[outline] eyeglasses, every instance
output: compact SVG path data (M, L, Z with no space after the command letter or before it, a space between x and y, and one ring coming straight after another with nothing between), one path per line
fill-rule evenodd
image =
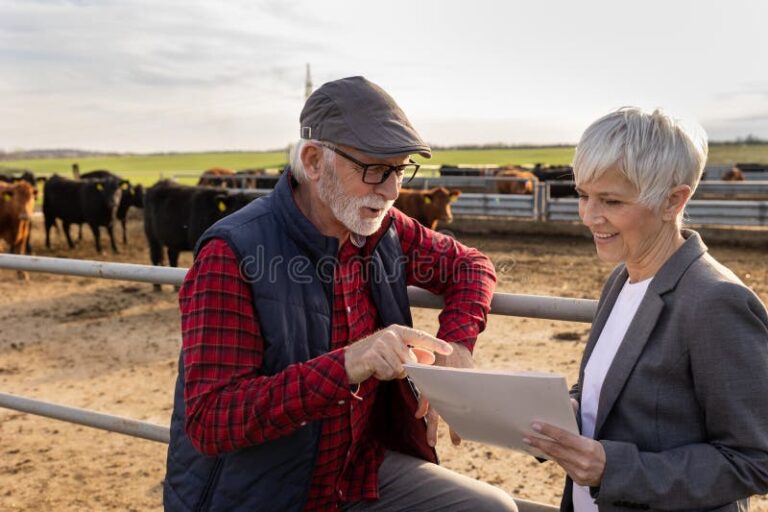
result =
M409 159L410 163L401 165L392 166L384 164L366 164L360 161L348 154L332 145L322 144L322 145L357 165L362 171L362 182L369 184L383 184L394 171L398 183L409 183L419 170L420 165Z

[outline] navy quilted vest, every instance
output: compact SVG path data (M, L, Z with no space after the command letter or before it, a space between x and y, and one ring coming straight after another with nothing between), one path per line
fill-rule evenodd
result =
M255 310L265 342L264 375L272 375L291 364L308 360L329 351L331 329L334 264L338 249L338 240L321 235L296 206L286 171L272 194L258 199L212 226L198 241L196 252L211 238L224 239L234 251L240 263L241 272L251 284ZM166 511L298 511L304 509L320 434L320 422L312 422L286 437L217 457L205 457L194 448L184 431L184 370L180 360L174 402L164 490L164 506ZM397 233L392 225L384 231L369 259L370 283L381 326L393 324L412 325L405 280L404 261ZM433 452L423 451L423 429L402 426L403 420L387 422L386 431L418 448L401 450L433 460Z

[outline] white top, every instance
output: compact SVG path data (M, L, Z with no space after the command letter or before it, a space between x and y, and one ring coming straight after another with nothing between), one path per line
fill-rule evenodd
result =
M652 279L652 277L636 283L630 283L628 279L622 288L588 361L585 368L581 391L581 432L583 436L593 438L600 395L604 380L631 322L635 315ZM597 512L598 508L590 494L588 487L574 484L572 496L575 512Z

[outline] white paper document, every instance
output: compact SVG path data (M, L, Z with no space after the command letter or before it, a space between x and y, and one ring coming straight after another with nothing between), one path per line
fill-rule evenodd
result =
M511 372L475 369L465 369L405 363L406 371L419 390L440 415L462 438L517 450L542 458L547 456L521 441L526 436L539 436L529 426L535 421L545 422L574 433L579 433L564 376L550 373L524 372Z

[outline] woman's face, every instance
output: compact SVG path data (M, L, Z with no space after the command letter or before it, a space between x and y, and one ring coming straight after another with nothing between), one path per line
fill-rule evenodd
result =
M617 170L612 169L607 171L598 179L577 187L579 195L579 217L592 233L598 256L603 261L616 264L623 262L629 267L636 266L645 267L655 258L661 239L665 234L663 230L664 223L660 213L638 203L638 190Z

